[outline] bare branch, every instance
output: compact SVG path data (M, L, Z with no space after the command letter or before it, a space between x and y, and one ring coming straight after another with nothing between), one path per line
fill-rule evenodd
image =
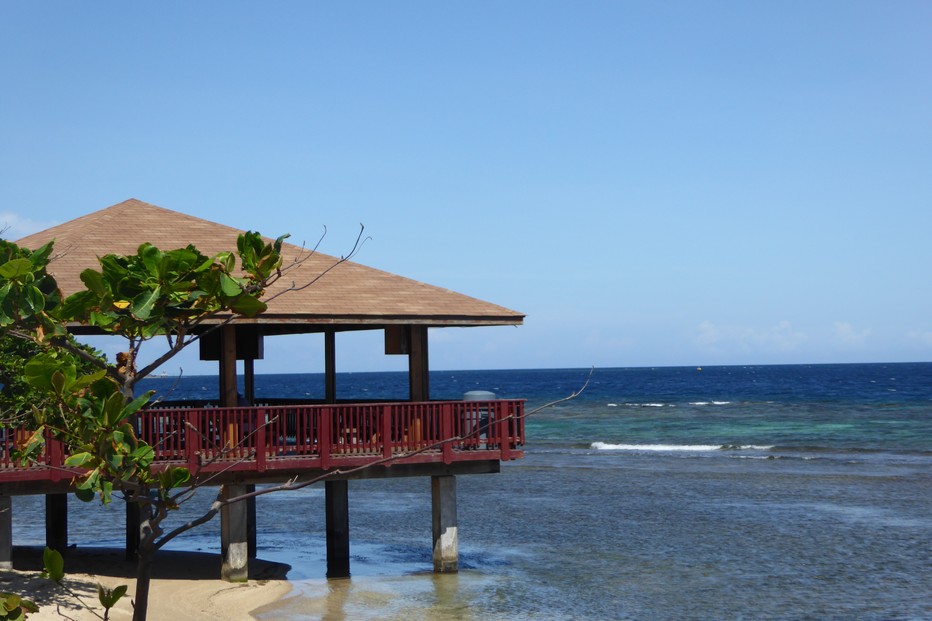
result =
M364 245L371 237L363 237L365 227L360 223L360 229L355 242L349 253L333 263L309 281L299 286L294 283L289 287L264 300L267 303L281 296L291 292L303 290L311 286L320 280L327 274L343 263L350 261L359 253Z
M423 453L440 449L446 444L460 442L480 433L478 428L467 434L445 439L413 451L381 458L356 467L332 470L307 480L299 482L296 476L283 483L226 499L220 493L205 514L174 529L155 542L154 547L159 549L179 535L211 520L224 506L276 492L299 490L329 479L353 474L382 465L394 463ZM544 404L520 415L514 414L498 419L496 423L525 419L543 410L576 398L588 387L594 370L592 366L583 385L570 395Z

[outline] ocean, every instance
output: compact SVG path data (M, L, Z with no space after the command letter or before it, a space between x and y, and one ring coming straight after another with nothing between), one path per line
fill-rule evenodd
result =
M593 369L587 388L576 398L541 411L528 418L526 458L504 465L500 474L458 477L460 573L432 574L430 484L426 478L350 482L351 579L325 580L323 488L267 495L258 501L259 557L292 564L293 595L259 615L262 620L552 620L575 619L663 620L932 620L932 363ZM502 398L527 398L529 410L577 391L588 381L589 369L432 371L432 397L456 399L468 390L490 390ZM122 512L70 502L71 540L81 545L120 545ZM405 373L349 373L338 375L339 398L406 398ZM320 397L324 389L322 375L257 375L257 400L265 396ZM217 393L214 377L151 380L148 385L164 391L174 384L173 398L208 398ZM24 512L41 511L41 499L15 499L15 543L42 543L42 522L18 519ZM177 542L178 548L217 551L219 524L212 523ZM179 517L198 510L189 505Z

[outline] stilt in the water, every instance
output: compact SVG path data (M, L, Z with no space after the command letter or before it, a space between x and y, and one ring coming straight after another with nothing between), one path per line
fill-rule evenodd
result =
M433 476L431 481L432 501L433 559L434 569L436 573L458 572L458 548L456 494L456 481L455 476L443 476Z
M248 580L248 511L246 502L238 502L221 507L221 552L222 556L221 579L230 582L243 582ZM222 499L228 499L245 494L247 489L247 485L233 484L223 484L222 489Z
M327 561L327 578L350 577L349 511L348 502L348 482L344 480L327 480L325 485Z
M10 495L0 494L0 569L12 569L12 504Z
M68 495L64 493L46 494L45 504L46 546L63 554L66 552L68 544Z

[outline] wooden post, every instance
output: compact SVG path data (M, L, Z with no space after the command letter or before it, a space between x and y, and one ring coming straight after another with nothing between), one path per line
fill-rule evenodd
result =
M237 374L236 351L236 327L230 323L220 327L221 333L221 348L219 364L220 380L220 406L225 407L237 407Z
M348 503L348 482L344 480L326 480L325 486L326 528L327 562L327 578L341 578L350 576L349 510Z
M231 582L239 582L248 580L249 536L249 510L247 502L239 502L223 507L220 512L221 530L221 552L222 558L221 579ZM221 327L220 378L221 393L220 402L221 407L234 407L238 406L236 346L236 327L230 323ZM227 499L247 493L247 486L239 484L224 484L222 488L222 497ZM230 424L228 441L235 443L241 439L238 425Z
M410 346L409 353L409 397L411 401L426 401L430 400L429 380L428 337L427 326L419 325L411 325L409 329Z
M245 502L238 502L222 507L221 512L221 540L222 556L221 579L230 582L243 582L248 580L248 559L247 506ZM246 493L246 486L237 484L224 484L221 488L221 493L224 500L238 496Z
M12 529L12 501L11 496L4 494L0 494L0 569L12 569L12 550L13 546Z
M244 393L244 397L250 406L255 405L255 391L254 368L254 359L248 358L244 360L244 385L245 389Z
M46 546L65 555L68 544L68 495L63 493L45 495L45 508Z
M257 518L256 497L246 499L247 527L248 558L253 559L257 558ZM254 358L245 358L244 363L244 397L249 406L255 406ZM264 464L266 447L264 427L259 427L264 424L266 417L262 416L255 419L252 428L257 430L257 446L256 461ZM257 487L253 484L245 486L247 493L254 492Z
M433 559L434 573L454 573L458 571L458 545L456 497L456 481L455 476L446 475L442 476L433 476L431 480L432 504Z
M336 402L336 373L335 350L335 330L329 329L324 332L325 344L325 402L331 404Z

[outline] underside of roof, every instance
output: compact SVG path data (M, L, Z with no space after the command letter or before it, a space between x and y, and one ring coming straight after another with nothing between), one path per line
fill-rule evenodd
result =
M525 317L521 313L461 294L348 261L333 267L340 259L286 243L283 248L284 266L288 268L287 276L272 284L264 298L269 304L268 311L253 319L235 318L236 323L262 325L267 333L313 332L328 329L363 329L389 325L469 326L494 325L520 325ZM84 289L79 274L86 268L99 269L98 257L107 254L134 254L141 243L148 242L163 250L171 250L192 244L207 256L235 249L239 230L136 200L132 199L20 239L18 245L34 249L51 240L55 240L54 257L49 267L65 295ZM309 283L325 272L323 276L304 289L287 289Z

